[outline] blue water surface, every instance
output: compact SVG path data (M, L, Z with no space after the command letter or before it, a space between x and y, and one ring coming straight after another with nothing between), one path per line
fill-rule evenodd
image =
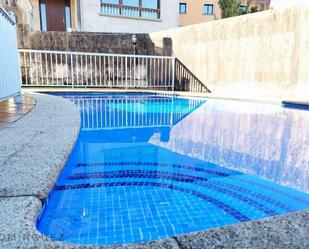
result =
M309 110L288 109L277 105L221 100L211 100L151 94L118 94L114 93L102 94L97 93L77 94L62 93L58 94L74 102L81 112L81 131L74 149L62 173L52 191L37 222L38 229L44 234L56 240L82 244L113 245L140 242L165 238L181 234L253 220L309 208Z

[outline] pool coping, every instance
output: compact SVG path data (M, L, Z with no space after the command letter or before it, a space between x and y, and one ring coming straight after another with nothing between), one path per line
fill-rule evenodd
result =
M36 104L34 99L28 96L22 95L17 95L0 100L0 130L6 128L17 121L29 112L30 112L35 105Z
M37 196L40 200L44 201L47 197L54 183L57 179L69 155L79 133L80 125L80 116L79 112L73 103L67 100L50 95L34 94L30 94L36 101L36 106L22 118L0 131L0 173L1 178L0 185L0 197L13 196ZM18 136L15 135L18 130Z
M0 136L5 138L0 141L0 148L5 155L0 156L0 170L3 160L8 160L4 165L10 165L11 172L4 171L9 177L0 183L5 186L9 186L4 192L1 187L0 196L0 248L105 248L109 249L114 248L133 249L137 248L146 249L166 248L170 249L201 248L309 248L309 210L241 223L229 226L181 235L166 239L134 244L111 246L81 246L63 242L53 241L41 234L35 227L36 219L42 208L42 204L47 197L59 175L77 139L80 127L80 115L73 103L60 97L38 94L28 94L35 99L37 103L33 110L11 126L1 131ZM16 129L21 135L16 138L15 134ZM25 159L22 164L17 160L21 158ZM46 161L46 152L50 157ZM1 177L6 177L1 170ZM61 133L61 137L56 136Z
M245 96L242 94L236 95L238 94L232 94L204 93L195 92L177 91L166 90L150 89L133 89L111 88L81 88L59 87L23 87L24 91L29 92L37 92L44 93L55 92L53 93L62 92L89 92L93 93L98 92L119 92L123 93L127 92L138 93L157 93L167 95L173 95L175 94L180 96L193 97L200 97L212 99L232 100L252 102L259 102L273 104L292 104L296 105L309 106L309 102L308 99L302 98L286 98L258 96L253 95L251 96Z

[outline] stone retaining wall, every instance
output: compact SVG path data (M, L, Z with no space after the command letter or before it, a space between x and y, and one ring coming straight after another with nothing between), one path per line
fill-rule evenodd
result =
M261 98L309 99L309 72L308 68L309 48L309 7L304 5L284 10L272 10L215 21L150 34L151 38L155 43L164 37L171 37L173 45L173 52L197 77L204 82L213 93L222 95L226 97Z
M110 33L77 32L51 32L25 31L22 37L19 41L19 47L27 49L52 50L86 52L108 53L125 54L134 54L134 48L131 40L132 38L132 34ZM171 52L169 39L160 38L160 41L156 41L159 45L156 47L154 43L150 38L148 34L137 34L137 54L144 55L170 55Z

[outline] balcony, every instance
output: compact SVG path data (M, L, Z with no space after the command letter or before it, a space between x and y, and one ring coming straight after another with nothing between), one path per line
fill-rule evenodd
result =
M101 14L111 16L120 16L132 18L145 19L156 20L160 20L160 9L145 8L143 7L128 6L120 4L101 3Z

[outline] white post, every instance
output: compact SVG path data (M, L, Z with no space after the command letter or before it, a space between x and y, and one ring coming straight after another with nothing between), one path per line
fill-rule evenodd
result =
M173 57L172 60L172 91L176 90L175 89L175 57Z
M128 87L128 69L127 65L128 67L127 62L128 57L126 55L125 57L125 75L126 81L125 79L126 83L126 87L125 87L127 91Z
M70 57L71 63L71 72L72 84L72 88L74 88L74 80L73 82L74 78L73 80L74 76L73 67L73 55L72 53Z

